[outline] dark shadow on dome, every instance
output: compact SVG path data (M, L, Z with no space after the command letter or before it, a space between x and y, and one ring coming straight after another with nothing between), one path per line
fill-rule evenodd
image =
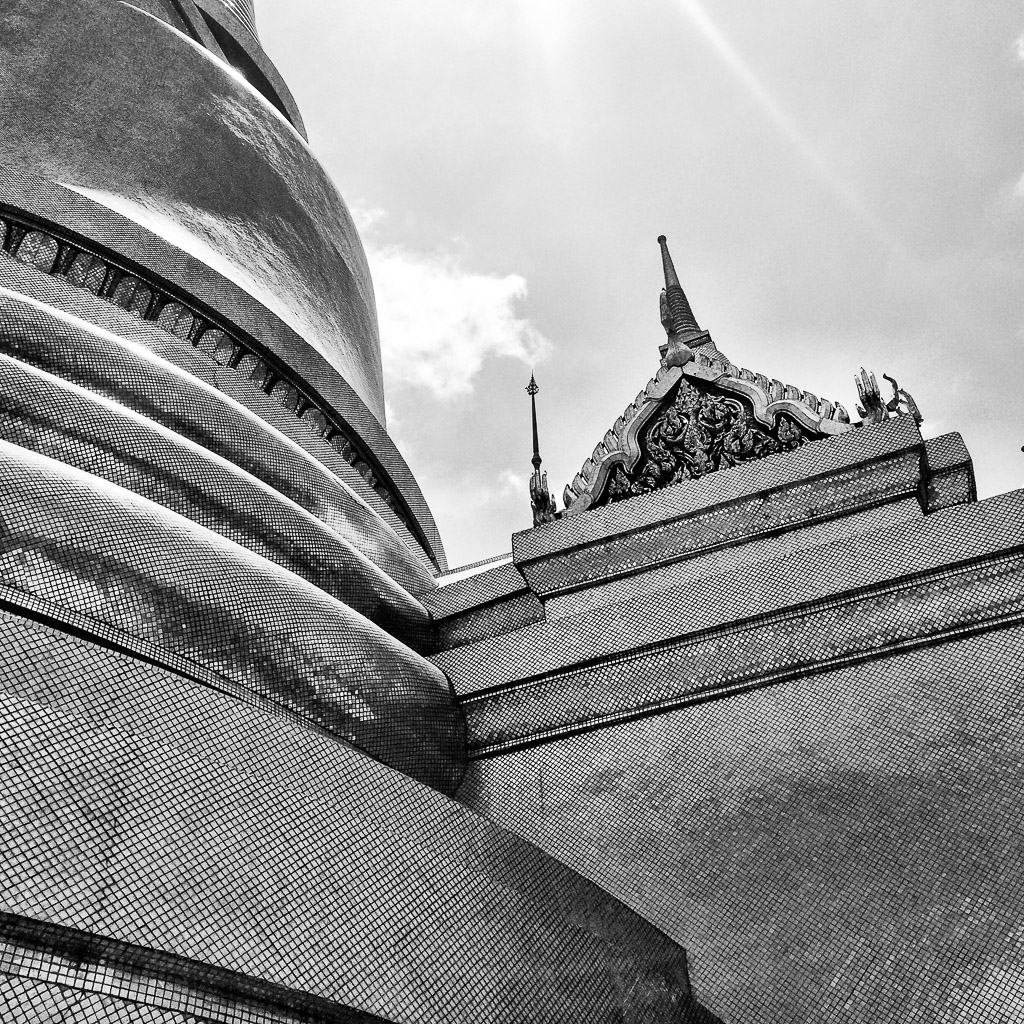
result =
M285 104L267 77L232 35L228 32L201 8L197 8L207 26L221 48L229 63L287 119L295 128L299 129Z

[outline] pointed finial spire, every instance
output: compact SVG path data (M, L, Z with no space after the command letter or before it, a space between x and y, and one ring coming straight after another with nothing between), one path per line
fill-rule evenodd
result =
M535 396L539 391L539 387L536 382L533 372L531 372L531 378L526 390L531 398L532 422L533 444L533 452L532 461L535 471L539 470L542 460L539 451L539 446Z
M530 482L530 493L534 527L553 521L555 517L555 498L548 490L546 472L541 472L542 461L539 450L536 404L536 395L540 390L531 371L531 379L525 390L530 395L531 401L533 445L532 463L534 470Z
M668 343L660 349L666 367L682 367L696 358L693 350L708 345L704 353L720 356L707 331L702 331L698 324L679 281L671 256L668 250L666 237L662 235L657 239L661 249L665 281L665 287L661 293L661 321L668 336Z
M682 342L687 343L705 335L697 322L678 278L667 244L666 235L659 235L658 240L661 250L665 282L665 297L671 325L668 329L670 333L676 334Z

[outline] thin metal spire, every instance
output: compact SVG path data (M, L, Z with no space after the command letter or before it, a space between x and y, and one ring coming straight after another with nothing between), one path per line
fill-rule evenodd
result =
M533 446L532 464L534 469L530 482L530 493L534 527L553 521L556 517L555 500L548 490L546 472L540 471L542 461L539 450L537 418L535 397L539 389L532 372L531 378L526 390L531 399Z
M535 396L539 391L539 387L536 383L534 374L531 371L531 378L529 383L525 389L531 398L532 418L533 450L532 463L535 470L539 470L542 460L539 451L538 429L537 422L536 403Z

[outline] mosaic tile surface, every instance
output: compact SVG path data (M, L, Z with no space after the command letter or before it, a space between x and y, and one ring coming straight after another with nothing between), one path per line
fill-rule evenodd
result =
M1005 1024L1022 1018L1024 852L1019 795L1024 781L1024 630L1019 626L813 676L471 764L461 795L467 804L527 837L613 892L690 949L694 993L723 1020L756 1024L781 1022L927 1022L931 1024Z
M302 578L144 498L21 447L0 440L0 505L4 510L5 531L0 535L0 602L32 612L218 688L250 690L429 783L448 790L461 774L461 719L442 673L384 630Z
M391 631L414 644L426 642L427 611L358 550L323 523L247 473L172 432L158 429L149 419L96 400L90 393L0 355L0 438L78 468L152 500L291 570L371 619L387 619Z
M25 363L94 392L179 433L258 477L325 521L412 592L433 588L432 579L409 531L339 452L256 387L248 386L236 371L227 369L163 331L119 313L102 310L96 327L88 321L97 310L79 309L70 314L44 304L50 302L75 308L66 293L74 290L50 280L25 281L32 271L0 256L0 343L3 351ZM24 298L17 289L30 291Z
M925 441L908 414L515 535L512 555L444 578L444 549L417 483L386 432L371 283L353 220L306 146L223 65L167 27L212 39L191 4L133 6L98 0L14 0L0 16L0 90L16 96L0 126L8 155L0 180L0 1019L38 1024L804 1024L1012 1024L1024 1019L1024 897L1020 795L1024 781L1024 491L978 503L970 456L956 433ZM119 147L95 146L96 126L117 122ZM147 89L154 65L180 88ZM251 28L252 3L224 1ZM205 163L179 158L201 136Z
M259 700L243 701L17 616L0 616L3 805L5 835L18 837L0 862L1 911L203 963L398 1021L555 1020L683 1020L689 1000L684 951L595 886L521 840L446 798ZM57 987L39 995L71 1010L80 1003Z
M805 548L797 531L777 537L770 557L730 572L729 557L742 558L742 548L673 566L674 588L649 593L639 588L618 602L574 616L537 623L498 637L437 654L433 660L446 672L461 695L556 671L579 661L599 659L767 613L853 591L899 577L939 570L948 563L980 557L1024 544L1021 510L1024 499L1020 491L970 505L947 509L920 519L886 523L887 508L879 508L880 528L871 535L844 536L841 520L831 526L831 535L814 547Z

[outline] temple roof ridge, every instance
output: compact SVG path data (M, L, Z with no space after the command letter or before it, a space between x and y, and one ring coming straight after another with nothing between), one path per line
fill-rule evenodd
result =
M724 376L756 384L766 395L771 403L783 399L805 405L810 413L845 424L850 424L849 414L842 404L818 397L813 393L790 384L785 384L776 379L743 367L738 367L725 356L716 350L714 355L703 351L694 354L698 364Z
M663 359L657 371L601 439L563 494L565 509L577 512L604 503L606 486L615 467L634 468L642 456L643 430L663 408L682 382L701 392L710 384L728 400L730 393L744 405L751 426L777 430L780 416L785 416L785 422L795 424L801 440L841 433L854 427L843 404L820 398L810 392L734 365L717 351L713 355L700 351L683 367L671 366Z
M909 412L920 419L914 401L891 380L895 397L888 403L881 400L873 375L857 385L865 409L858 409L864 420L854 425L842 404L732 363L715 345L708 331L701 329L681 285L664 235L658 237L665 278L661 299L661 319L668 337L658 370L601 439L562 495L568 515L758 458L879 421L892 413Z

